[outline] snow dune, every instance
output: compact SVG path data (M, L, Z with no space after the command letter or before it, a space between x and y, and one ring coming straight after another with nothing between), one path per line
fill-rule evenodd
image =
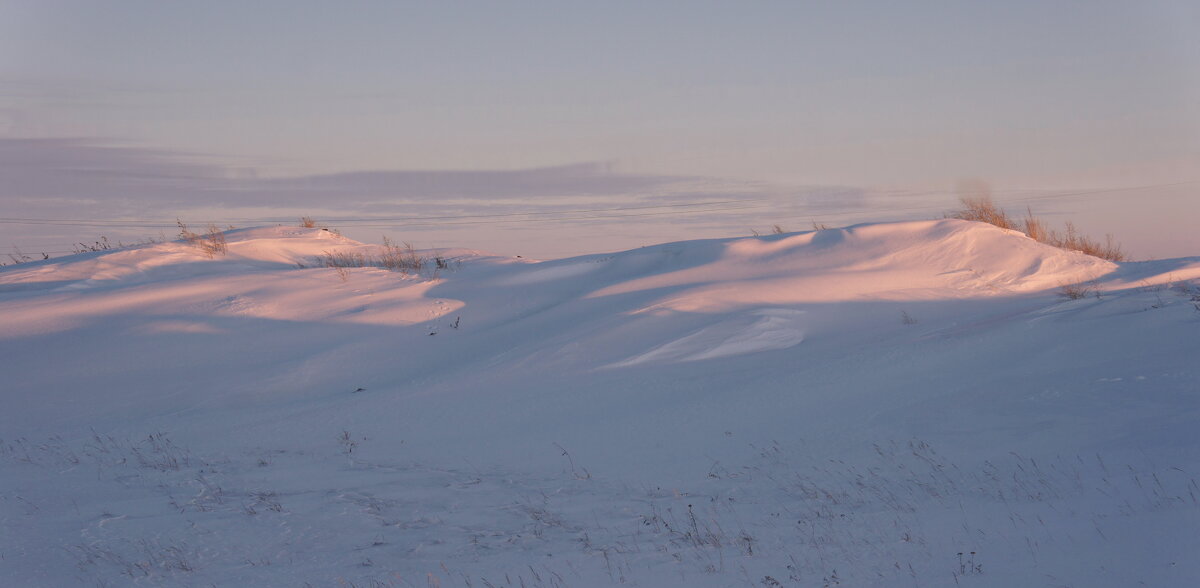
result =
M634 278L595 293L600 296L659 288L689 286L685 292L663 301L658 307L689 311L717 311L751 304L774 303L831 302L870 298L913 300L977 296L1040 290L1091 279L1112 271L1115 265L1082 254L1051 248L1016 233L989 226L944 220L936 221L868 225L790 235L719 242L715 258L690 267ZM671 256L671 245L656 247Z
M208 585L585 586L630 584L648 586L1043 586L1189 585L1200 582L1195 525L1200 522L1200 439L1195 434L1200 382L1193 341L1200 330L1200 258L1117 264L1047 246L988 224L942 220L868 225L793 234L670 243L615 253L539 262L463 250L440 250L452 267L404 274L367 266L339 273L316 262L326 252L378 253L378 249L317 229L270 227L229 231L227 255L210 258L183 242L161 243L0 268L0 578L22 587L91 584ZM1100 295L1068 301L1058 289L1082 281Z

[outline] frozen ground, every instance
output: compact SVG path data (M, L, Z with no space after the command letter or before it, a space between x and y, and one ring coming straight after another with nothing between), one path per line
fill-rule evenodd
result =
M1112 587L1200 585L1200 360L1200 258L1116 264L1052 248L989 225L943 220L873 225L762 237L671 243L618 253L540 262L450 250L451 268L407 275L376 268L329 269L313 261L324 252L374 249L320 230L277 227L231 231L228 255L210 259L180 241L0 268L0 577L6 586L607 586L729 586ZM1073 301L1059 295L1062 284L1087 282L1095 293Z

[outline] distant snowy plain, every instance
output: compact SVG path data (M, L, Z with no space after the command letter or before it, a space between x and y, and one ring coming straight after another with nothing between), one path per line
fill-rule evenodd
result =
M1200 257L1118 264L1050 247L989 225L941 219L767 236L669 243L629 251L540 262L460 250L440 251L450 267L407 275L371 267L334 271L315 262L325 252L378 250L319 229L268 227L228 232L228 254L210 259L182 241L0 267L0 583L7 586L720 586L1120 587L1200 585ZM1068 300L1062 285L1087 283L1090 295Z

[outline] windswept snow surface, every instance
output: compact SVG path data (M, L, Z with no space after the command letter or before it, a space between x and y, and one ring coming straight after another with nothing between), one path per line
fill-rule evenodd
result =
M184 242L165 243L0 268L0 583L7 586L140 585L203 586L943 586L1200 586L1200 433L1200 258L1117 264L1043 245L989 225L942 219L760 237L671 243L624 252L539 262L454 250L440 252L450 266L407 275L369 266L338 272L315 261L324 252L377 250L322 230L274 227L230 231L227 254L210 259ZM1059 296L1060 286L1084 282L1097 294L1074 300Z

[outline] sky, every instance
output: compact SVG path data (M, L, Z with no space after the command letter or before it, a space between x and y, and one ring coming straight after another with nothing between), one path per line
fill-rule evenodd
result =
M422 239L547 257L770 226L776 219L806 225L826 214L833 221L896 219L898 209L927 215L953 206L953 185L966 177L988 181L1000 202L1098 190L1098 197L1046 201L1049 214L1073 214L1086 229L1121 232L1137 209L1171 210L1173 219L1199 217L1200 164L1200 5L1192 1L1106 2L510 2L118 2L0 0L0 247L53 248L96 235L96 227L20 224L2 219L171 220L253 221L310 212L333 219L407 215L410 223L360 228L367 239L380 230L413 231L412 218L636 208L656 215L597 222L510 222L420 228ZM1200 242L1182 225L1125 237L1142 256L1200 254ZM734 212L683 206L752 200ZM108 230L132 238L139 228L128 225ZM1115 197L1107 189L1139 188Z

